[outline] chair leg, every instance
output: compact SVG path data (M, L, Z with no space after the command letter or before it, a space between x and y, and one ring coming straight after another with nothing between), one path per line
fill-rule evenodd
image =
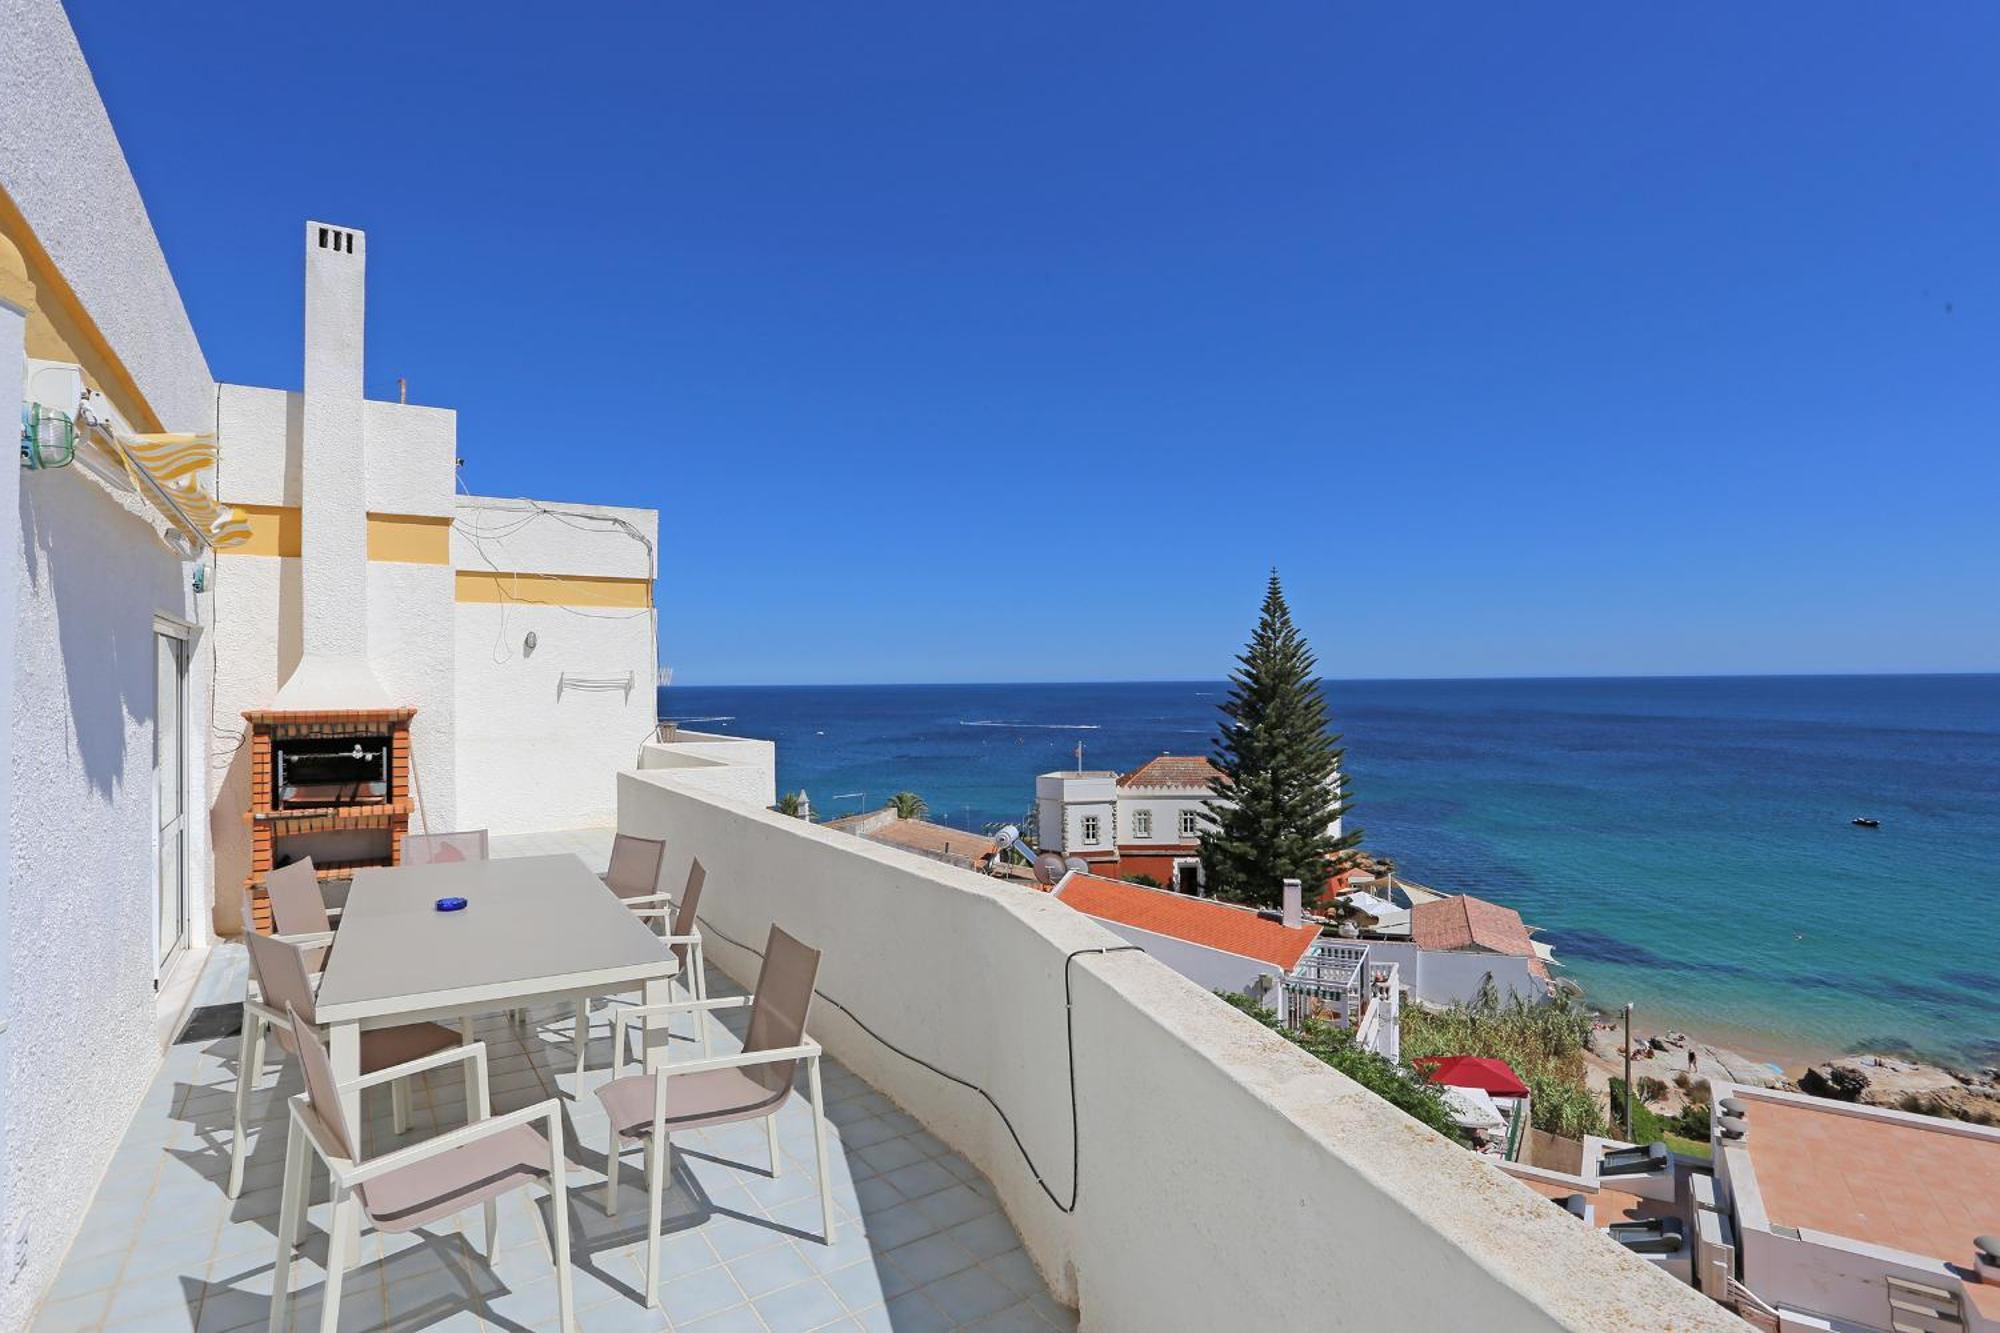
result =
M349 1262L347 1251L351 1234L358 1231L356 1213L358 1202L352 1191L335 1182L333 1189L334 1206L332 1211L327 1264L323 1286L320 1325L321 1333L338 1333L341 1290L345 1272Z
M589 1003L587 999L577 999L575 1006L575 1012L573 1026L573 1044L576 1051L575 1075L580 1080L585 1072L587 1061L587 1046L589 1027Z
M408 1132L410 1119L410 1092L408 1079L397 1079L391 1085L393 1131L398 1137Z
M477 1101L477 1071L473 1061L466 1059L463 1063L464 1108L467 1124L471 1123L476 1113ZM476 1039L474 1019L468 1015L460 1018L461 1045L472 1045Z
M568 1164L563 1147L563 1138L560 1119L552 1119L551 1130L552 1163L550 1189L553 1211L554 1243L552 1257L555 1266L559 1295L561 1327L564 1333L575 1333L575 1319L573 1307L573 1288L570 1261L570 1238L568 1208L567 1173Z
M244 1011L237 1086L235 1099L232 1147L227 1189L228 1198L235 1199L240 1195L245 1155L245 1138L249 1096L254 1086L257 1075L256 1053L261 1050L261 1017L250 1010L246 1004Z
M304 1212L309 1181L308 1145L302 1133L293 1132L288 1134L280 1212L277 1256L273 1271L273 1291L269 1325L270 1333L285 1333L290 1284L301 1218Z
M767 1132L767 1141L770 1178L777 1179L780 1172L780 1157L777 1115L774 1113L765 1117Z
M704 1001L708 998L701 943L697 942L689 950L690 964L692 975L692 989L697 1000ZM704 1011L696 1010L695 1017L705 1059L712 1055L711 1028L710 1016Z
M660 1304L658 1290L658 1271L664 1178L670 1168L671 1150L663 1133L648 1135L646 1141L649 1212L646 1261L646 1305L657 1309Z
M497 1201L489 1200L483 1204L484 1244L484 1256L489 1264L496 1258L498 1251L497 1240L498 1212Z
M835 1234L831 1184L828 1166L828 1157L819 1060L816 1055L808 1059L808 1078L814 1126L815 1148L823 1215L823 1227L825 1242L830 1246L834 1241Z
M613 1125L608 1128L604 1194L604 1206L607 1217L617 1216L621 1145L619 1130Z

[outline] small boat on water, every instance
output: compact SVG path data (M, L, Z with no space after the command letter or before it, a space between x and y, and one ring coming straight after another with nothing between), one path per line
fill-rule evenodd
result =
M1851 820L1852 825L1865 828L1876 828L1880 827L1880 821L1874 818L1866 817L1856 817Z

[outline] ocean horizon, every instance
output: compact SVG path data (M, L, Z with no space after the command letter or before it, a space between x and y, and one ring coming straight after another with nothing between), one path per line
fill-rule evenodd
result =
M1919 675L1691 676L1324 680L1368 851L1395 858L1399 874L1445 891L1474 893L1514 907L1554 945L1561 970L1599 1007L1634 1003L1644 1031L1680 1026L1770 1053L1813 1055L1860 1049L1907 1052L1969 1066L2000 1058L2000 673ZM979 831L1026 816L1036 773L1075 765L1126 770L1160 753L1209 753L1225 680L1014 684L670 686L660 688L660 715L695 728L777 741L779 789L807 791L820 818L881 805L894 790L918 790L939 822ZM1856 815L1880 819L1877 830L1852 827Z

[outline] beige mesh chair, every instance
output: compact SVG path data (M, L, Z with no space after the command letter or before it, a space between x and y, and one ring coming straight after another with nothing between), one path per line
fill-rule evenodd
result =
M245 1127L249 1098L262 1069L265 1029L271 1028L283 1050L296 1054L295 1028L287 1013L296 1013L305 1024L314 1022L314 976L308 971L304 948L298 941L246 932L252 978L261 999L245 1001L227 1192L232 1199L240 1194L245 1155ZM393 1126L398 1135L407 1130L410 1110L408 1087L400 1067L469 1040L469 1034L430 1023L415 1023L363 1032L359 1059L363 1075L382 1075L376 1082L394 1080L391 1087ZM466 1091L467 1107L473 1104L475 1092L468 1069Z
M310 1154L316 1154L329 1171L333 1206L321 1306L321 1333L337 1330L348 1241L360 1211L379 1234L411 1231L478 1205L483 1206L486 1258L496 1255L497 1199L517 1189L544 1184L553 1200L554 1238L543 1228L543 1241L556 1270L562 1330L574 1333L566 1173L560 1101L554 1098L497 1117L491 1113L483 1042L437 1052L411 1066L423 1070L463 1061L477 1094L471 1123L422 1143L370 1159L361 1158L354 1128L346 1122L331 1061L306 1019L294 1018L294 1031L304 1073L305 1092L292 1096L269 1329L276 1333L287 1325L291 1273L301 1225L309 1202ZM345 1088L362 1089L399 1074L396 1070L360 1076Z
M273 870L266 877L265 884L276 932L283 936L329 934L333 929L332 915L318 886L317 873L312 860L309 856Z
M488 829L478 829L438 833L404 834L400 863L407 866L468 861L483 861L488 859Z
M705 869L697 857L691 865L687 881L678 903L671 906L632 908L636 916L664 918L672 914L671 933L662 938L677 958L679 977L691 1000L707 999L702 950L697 914L705 881ZM573 1038L576 1055L575 1075L581 1079L587 1065L587 1047L590 1001L586 998L577 1001ZM707 1021L698 1014L696 1024L704 1055L712 1053ZM613 1003L627 1003L614 995Z
M658 882L666 848L665 841L619 833L615 835L608 869L601 878L620 899L632 905L659 905L670 901L670 896L659 890Z
M776 1117L791 1097L797 1063L806 1063L826 1244L834 1242L834 1227L819 1065L820 1046L804 1034L820 955L775 926L771 928L754 995L622 1008L615 1018L613 1078L597 1090L609 1123L605 1195L606 1213L615 1213L622 1143L636 1139L645 1143L649 1205L646 1287L647 1305L658 1306L658 1267L664 1186L672 1171L670 1133L761 1118L766 1121L771 1175L781 1168ZM751 1012L742 1052L664 1065L651 1075L617 1076L623 1064L626 1023L650 1015L689 1011L699 1014L748 1005Z

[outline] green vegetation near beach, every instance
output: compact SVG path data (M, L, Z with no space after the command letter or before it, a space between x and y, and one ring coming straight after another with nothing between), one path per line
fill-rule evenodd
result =
M1217 992L1223 1000L1426 1125L1456 1142L1465 1143L1464 1134L1453 1122L1443 1100L1443 1091L1414 1072L1356 1044L1349 1030L1318 1019L1306 1019L1299 1029L1288 1029L1258 1002L1240 994Z
M1468 1055L1506 1060L1531 1091L1531 1119L1535 1128L1571 1139L1605 1132L1605 1117L1586 1081L1584 1056L1591 1025L1590 1015L1570 995L1531 1005L1514 995L1502 1003L1489 980L1472 1002L1438 1009L1406 1004L1401 1013L1401 1050L1406 1061L1428 1056Z

